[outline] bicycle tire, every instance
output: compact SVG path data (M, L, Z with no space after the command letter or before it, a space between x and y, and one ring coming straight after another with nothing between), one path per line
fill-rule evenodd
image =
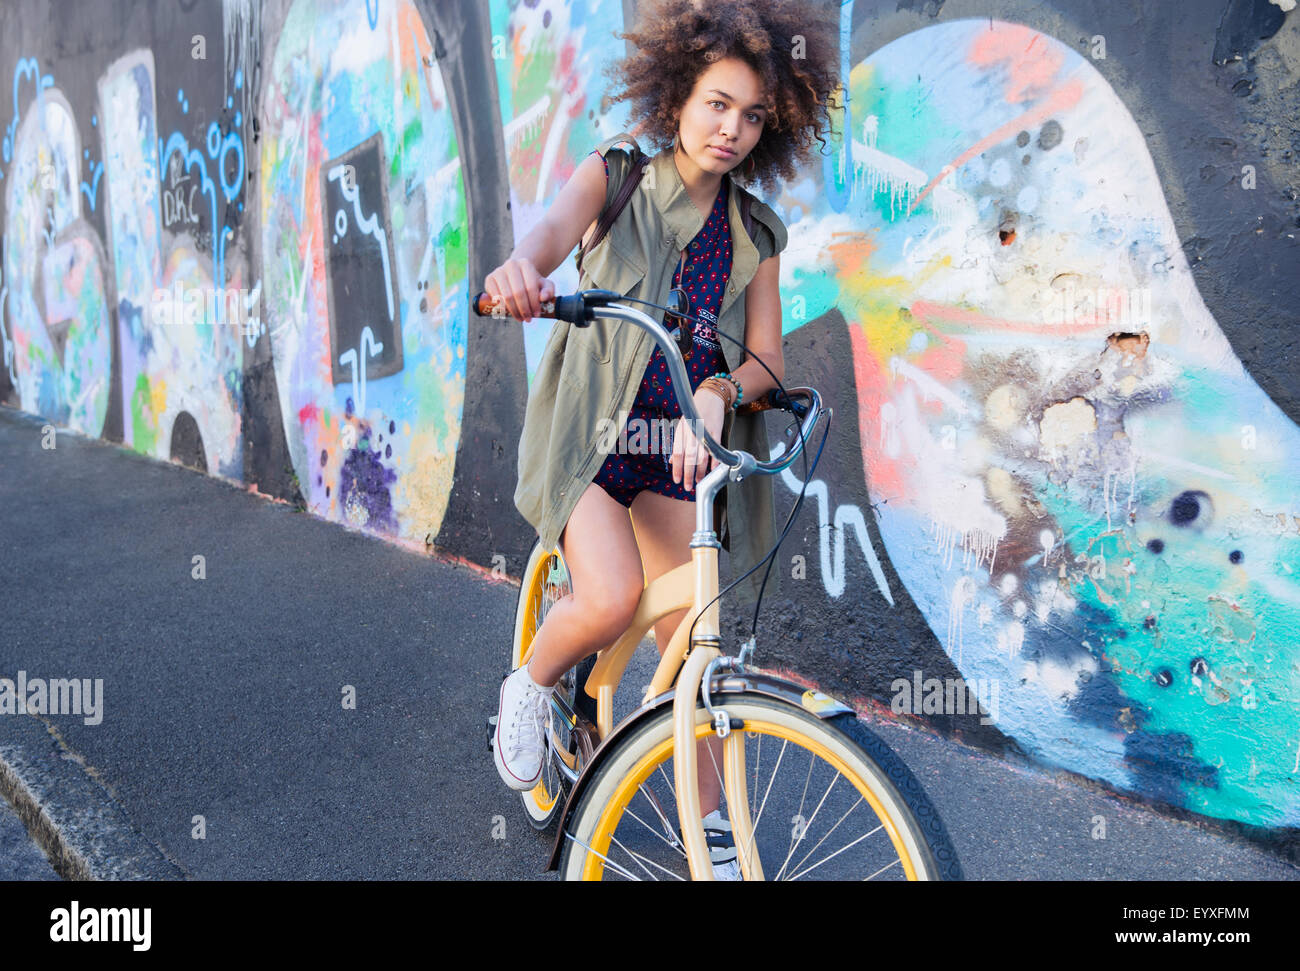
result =
M959 862L937 811L908 767L883 741L849 713L822 719L796 704L751 691L715 693L714 702L745 722L747 789L754 783L750 800L759 855L766 879L797 879L814 874L817 879L846 879L886 875L931 880L962 878ZM600 879L608 875L663 878L688 876L684 855L670 844L677 817L675 794L671 794L672 705L665 705L651 715L596 766L566 826L560 866L561 879ZM802 844L838 781L834 778L810 818L802 815L812 778L817 774L819 791L826 773L815 769L817 759L857 790L858 800L794 866L790 865L795 849ZM792 803L788 792L777 799L785 810L767 806L777 772L788 757L796 779L803 760L788 753L789 742L809 753L807 777L795 816L784 815ZM808 867L805 861L863 803L876 822L865 821L868 833ZM782 738L779 758L763 793L762 738ZM821 866L883 829L890 849L881 851L879 840L871 841L833 867ZM792 823L789 849L778 867L780 837L771 836ZM657 832L630 807L653 780L650 793L636 804L649 819L659 815ZM780 813L780 826L769 826L762 817L768 812ZM702 706L697 735L711 731ZM658 836L658 843L646 837L638 825ZM849 802L854 796L850 789L837 802ZM892 854L897 862L882 865L880 861ZM652 791L665 783L669 792Z
M511 649L510 668L514 670L527 661L532 639L565 584L571 589L567 567L558 548L546 550L539 541L534 544L525 567L516 604L516 614ZM542 777L535 788L519 793L529 824L539 831L549 830L563 810L570 786L554 762L560 757L552 750L548 751ZM594 711L594 703L581 691L596 659L592 657L583 660L562 677L560 687L571 704L576 703L583 712ZM563 574L563 583L558 583L552 572L557 565Z

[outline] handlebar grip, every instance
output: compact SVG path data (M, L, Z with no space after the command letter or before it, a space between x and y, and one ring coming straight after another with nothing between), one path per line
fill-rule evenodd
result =
M479 316L502 317L509 316L503 304L498 305L495 298L481 291L471 302L471 309Z
M592 320L588 313L583 294L579 293L571 296L558 296L552 301L543 302L541 311L535 317L564 320L579 326L588 326ZM513 316L506 310L504 304L498 304L495 298L481 291L471 302L471 307L477 315L501 319Z
M496 298L484 292L480 292L471 302L471 307L477 315L498 318L512 317L504 303L498 304ZM555 305L553 301L542 302L542 311L536 316L543 317L554 317Z
M808 403L783 395L779 389L771 389L768 393L753 401L741 405L736 411L741 414L751 414L769 410L789 410L797 417L801 418L805 416L808 408Z

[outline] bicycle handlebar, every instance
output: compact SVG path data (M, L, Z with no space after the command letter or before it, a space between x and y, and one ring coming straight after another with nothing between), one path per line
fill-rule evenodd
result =
M625 320L647 331L663 351L675 392L683 414L699 432L699 438L719 462L731 467L730 477L738 482L751 473L777 474L789 467L802 451L823 411L820 394L813 388L791 388L784 396L779 389L773 389L764 396L737 409L741 414L773 409L785 410L803 419L798 445L775 461L759 462L749 452L729 450L713 439L705 428L691 396L683 396L681 389L691 387L684 361L676 344L663 325L639 310L618 302L624 296L614 291L593 289L543 302L538 317L563 320L580 327L587 327L595 317ZM484 292L480 292L470 304L476 314L500 319L511 316L502 304Z

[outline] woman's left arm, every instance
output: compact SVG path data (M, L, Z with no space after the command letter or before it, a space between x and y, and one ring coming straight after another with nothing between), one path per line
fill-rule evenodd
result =
M782 307L779 287L780 255L776 254L762 261L746 290L746 320L744 340L752 355L732 372L743 388L744 404L755 400L776 386L766 370L753 357L760 358L780 381L784 382L784 367L782 345Z

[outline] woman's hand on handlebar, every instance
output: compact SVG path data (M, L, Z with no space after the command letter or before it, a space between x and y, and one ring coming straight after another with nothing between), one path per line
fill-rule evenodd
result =
M673 448L671 461L674 483L681 483L687 491L693 491L695 484L717 465L717 461L701 440L695 435L688 420L684 417L678 420L677 431L673 439ZM701 417L704 428L715 441L721 442L725 405L719 396L708 390L700 389L693 396L695 406Z
M486 277L484 291L506 307L507 312L521 322L527 322L540 313L543 303L555 300L556 288L552 281L541 276L530 259L521 258L508 260Z

